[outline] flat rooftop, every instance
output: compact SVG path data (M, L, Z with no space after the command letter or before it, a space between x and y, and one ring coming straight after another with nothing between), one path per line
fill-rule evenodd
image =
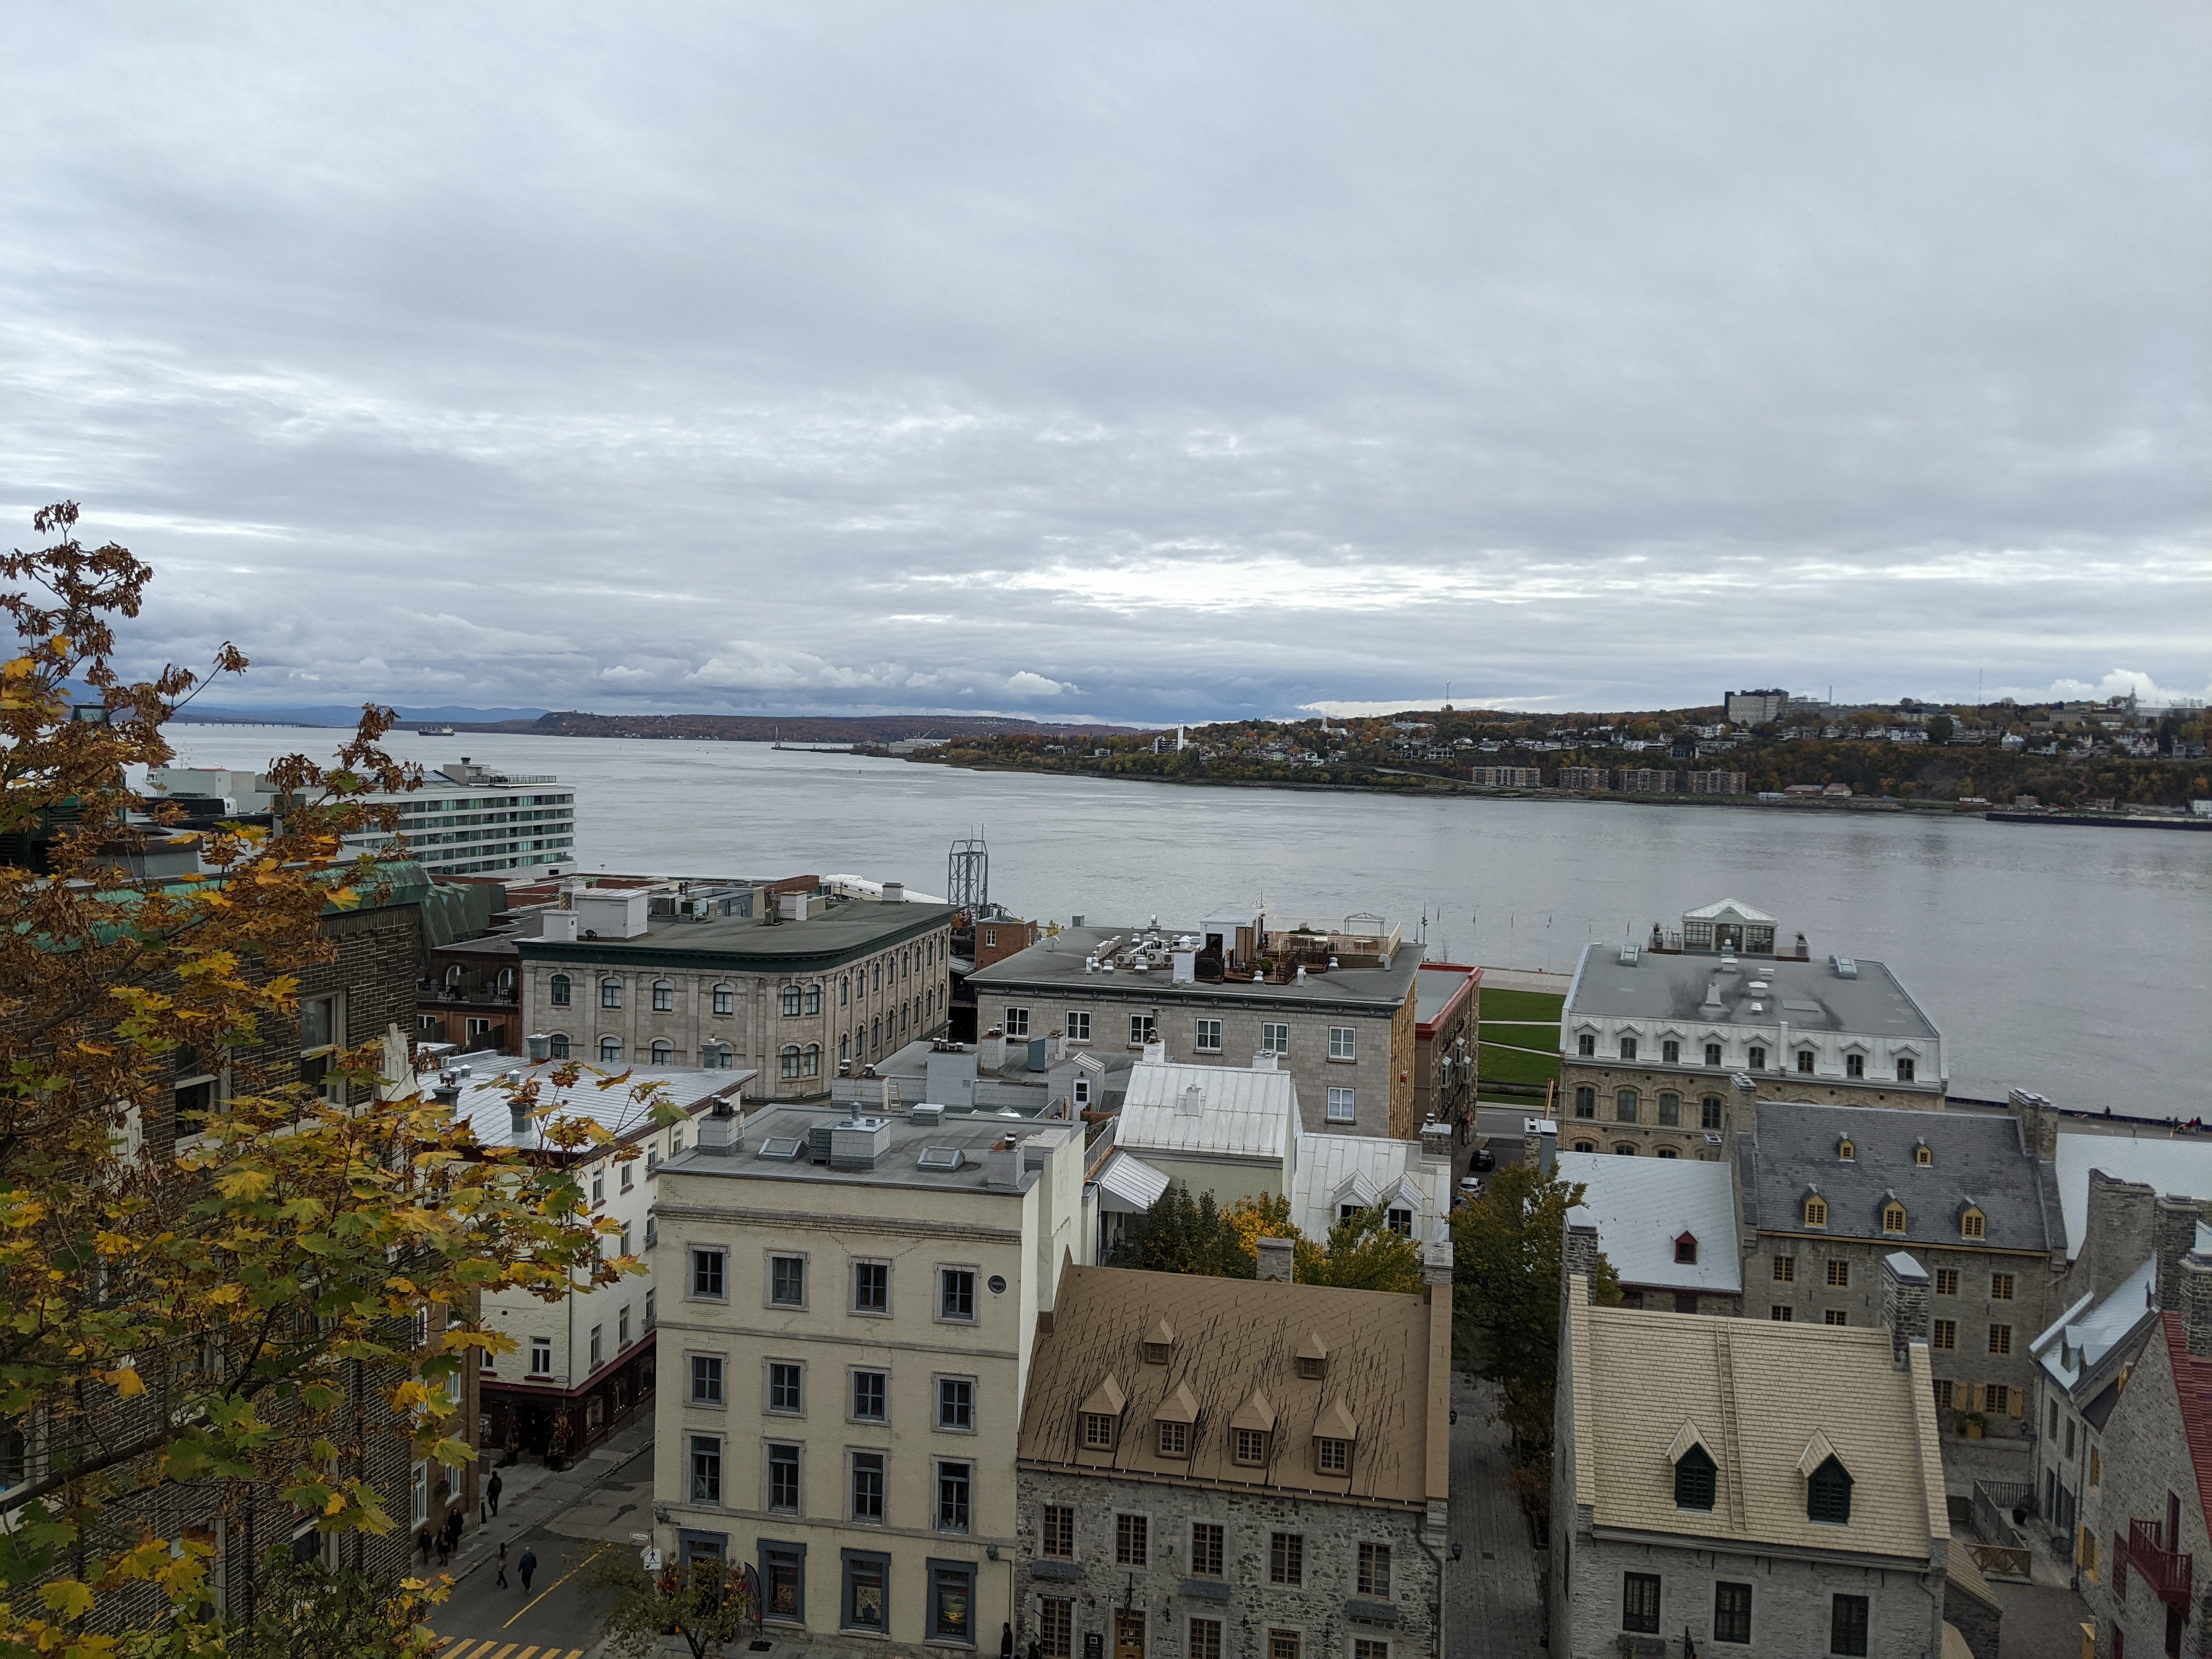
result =
M946 1189L1018 1195L1036 1177L1026 1158L1018 1186L988 1185L985 1153L1009 1134L1018 1143L1041 1137L1048 1149L1082 1133L1082 1126L1058 1119L1042 1120L1015 1111L948 1111L934 1124L904 1115L872 1117L888 1127L872 1169L842 1169L811 1163L807 1148L811 1129L870 1116L840 1106L764 1105L743 1120L735 1148L724 1153L693 1147L661 1164L662 1173L817 1184L854 1184L913 1189Z
M1938 1031L1892 972L1881 962L1859 957L1855 978L1843 978L1832 963L1740 956L1730 969L1717 955L1639 952L1633 965L1620 962L1616 947L1589 945L1585 951L1562 1018L1631 1018L1692 1025L1788 1024L1793 1030L1836 1032L1892 1039L1936 1039ZM1709 986L1719 989L1718 1008L1705 1006ZM1753 981L1767 987L1763 994L1751 989Z
M1079 988L1092 994L1162 1000L1219 1000L1225 998L1322 1006L1359 1003L1394 1010L1402 1006L1415 983L1422 947L1405 943L1388 968L1343 968L1308 974L1304 984L1255 982L1247 977L1213 982L1175 982L1170 969L1086 971L1085 963L1102 944L1148 931L1134 926L1103 927L1070 927L969 976L968 983L980 993L1016 989L1047 991Z
M801 921L773 921L764 919L726 916L696 921L667 917L653 918L645 931L631 938L561 940L536 938L517 941L524 957L551 960L602 961L617 955L674 962L708 957L734 969L801 972L847 961L946 925L956 913L951 906L854 901L834 904L821 915Z
M1425 1025L1432 1024L1462 989L1470 986L1479 969L1458 964L1422 964L1418 969L1415 981L1417 1024Z

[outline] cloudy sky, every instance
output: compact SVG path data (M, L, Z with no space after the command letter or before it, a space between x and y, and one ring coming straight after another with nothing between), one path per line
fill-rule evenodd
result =
M134 651L194 661L234 637L258 666L224 701L706 710L971 709L1154 720L1441 698L1557 709L1680 705L1769 683L1854 697L2212 687L2212 13L2201 5L40 5L9 3L0 125L0 507L23 546L32 507L67 495L161 571Z

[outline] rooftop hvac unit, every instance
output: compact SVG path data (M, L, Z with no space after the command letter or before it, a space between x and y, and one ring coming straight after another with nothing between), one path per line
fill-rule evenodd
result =
M832 1139L834 1125L824 1123L811 1126L807 1133L809 1160L812 1163L824 1165L831 1161L833 1143Z
M855 1116L830 1125L830 1164L833 1169L872 1170L878 1158L889 1150L891 1127L888 1118Z
M908 1116L915 1121L924 1125L933 1125L941 1122L945 1110L944 1104L934 1103L921 1103L911 1107Z

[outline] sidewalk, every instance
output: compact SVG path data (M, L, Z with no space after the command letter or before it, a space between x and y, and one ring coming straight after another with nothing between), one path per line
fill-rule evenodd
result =
M452 1561L443 1569L457 1583L493 1559L500 1541L514 1542L523 1533L550 1522L563 1511L589 1498L616 1468L653 1443L653 1413L643 1411L566 1470L554 1474L539 1462L527 1461L499 1470L503 1483L500 1514L483 1525L472 1519ZM649 1509L634 1529L651 1531ZM479 1492L490 1479L489 1468L479 1479Z
M1461 1560L1447 1566L1445 1659L1539 1659L1545 1637L1544 1591L1545 1558L1534 1548L1528 1522L1505 1480L1509 1465L1506 1432L1490 1419L1492 1391L1465 1373L1454 1372L1451 1400L1459 1418L1451 1432L1450 1537L1462 1552Z

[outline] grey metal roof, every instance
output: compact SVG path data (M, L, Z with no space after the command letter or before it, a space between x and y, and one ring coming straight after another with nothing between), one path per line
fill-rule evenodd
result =
M950 906L848 901L833 905L822 915L795 922L738 917L695 921L652 917L646 932L630 938L564 940L526 938L516 942L522 956L530 958L596 963L633 958L642 965L700 966L712 970L805 973L830 969L945 925L956 913Z
M2038 1163L2027 1150L2018 1119L2007 1115L1763 1101L1758 1103L1756 1137L1739 1136L1738 1152L1747 1222L1765 1232L1802 1232L1802 1201L1814 1188L1828 1203L1827 1235L1905 1245L1960 1243L1960 1216L1969 1200L1986 1215L1985 1249L2045 1253L2063 1248L2065 1238L2055 1165ZM1882 1232L1879 1212L1892 1192L1905 1206L1908 1227L1902 1236ZM1916 1164L1915 1147L1924 1139L1934 1157L1928 1167ZM1855 1157L1843 1160L1838 1149L1847 1139Z
M1364 1004L1395 1009L1405 1004L1421 961L1422 947L1405 942L1388 969L1343 968L1309 975L1305 984L1251 982L1249 979L1210 983L1174 983L1169 971L1086 973L1085 958L1102 943L1143 931L1128 926L1069 927L970 975L968 983L978 991L1049 990L1079 986L1088 995L1130 1000L1328 1006Z
M1841 979L1829 963L1741 956L1729 970L1717 955L1639 951L1633 965L1620 963L1617 949L1589 945L1584 952L1563 1018L1570 1027L1575 1018L1631 1018L1685 1027L1741 1023L1769 1026L1785 1022L1795 1030L1830 1031L1892 1040L1936 1039L1937 1030L1893 973L1881 962L1859 957L1856 979ZM1717 982L1721 1003L1717 1009L1704 1006L1708 988ZM1752 981L1764 981L1768 988L1763 996L1750 990Z
M1000 1192L1015 1196L1032 1184L1034 1168L1026 1154L1018 1187L993 1187L987 1178L986 1153L1005 1137L1047 1152L1080 1131L1080 1126L1014 1113L947 1111L934 1123L908 1115L889 1115L887 1145L871 1169L842 1169L812 1164L804 1148L814 1127L832 1125L852 1117L883 1117L879 1115L805 1105L764 1105L744 1117L736 1151L722 1153L693 1147L659 1165L662 1171L732 1179ZM931 1149L957 1150L963 1156L957 1169L922 1164L922 1153ZM797 1157L778 1157L768 1144L772 1141L800 1148Z

